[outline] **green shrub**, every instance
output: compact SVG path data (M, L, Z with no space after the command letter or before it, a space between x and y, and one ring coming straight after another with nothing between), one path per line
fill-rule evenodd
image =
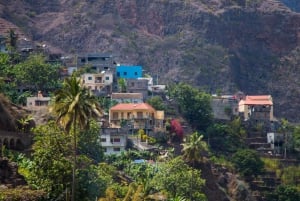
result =
M233 162L235 167L243 176L248 177L256 176L262 172L264 167L264 163L263 162L256 151L247 149L242 149L244 150L240 150L235 153L232 158L232 162Z

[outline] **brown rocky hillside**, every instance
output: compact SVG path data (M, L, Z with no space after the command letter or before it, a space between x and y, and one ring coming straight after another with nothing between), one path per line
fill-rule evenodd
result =
M251 1L245 0L101 0L87 0L83 1L71 0L35 0L0 0L0 17L16 25L29 37L36 41L46 42L68 54L91 52L109 52L114 54L118 62L129 64L139 64L144 66L145 70L158 77L161 84L176 81L183 81L213 93L220 89L225 93L234 93L239 90L249 94L270 94L274 97L275 109L275 114L278 118L285 117L292 121L299 121L300 117L295 111L300 110L299 65L300 60L299 51L299 36L300 14L296 12L299 6L294 0L255 0Z

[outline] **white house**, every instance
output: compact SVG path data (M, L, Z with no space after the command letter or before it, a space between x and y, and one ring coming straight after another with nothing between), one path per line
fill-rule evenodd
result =
M116 128L102 128L101 131L100 136L101 140L101 145L104 150L104 153L108 155L111 154L119 154L125 150L127 143L127 141L128 129Z
M100 93L104 93L109 94L112 92L113 74L111 71L102 71L102 72L94 74L92 73L86 73L82 75L82 77L84 85L85 86L91 90L91 91L97 95Z

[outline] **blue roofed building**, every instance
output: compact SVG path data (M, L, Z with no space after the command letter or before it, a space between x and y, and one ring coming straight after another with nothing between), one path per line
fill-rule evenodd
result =
M119 78L132 79L136 79L142 77L142 66L129 66L121 65L116 67L116 77Z

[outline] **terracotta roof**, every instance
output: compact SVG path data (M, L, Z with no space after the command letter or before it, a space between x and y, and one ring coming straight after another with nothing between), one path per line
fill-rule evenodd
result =
M271 100L272 99L271 95L263 95L249 96L247 94L246 99L247 100Z
M143 94L141 93L112 93L111 96L112 99L134 99L132 98L139 99L143 99Z
M150 105L146 103L121 103L119 104L118 104L114 106L110 109L111 111L116 110L151 110L155 111L155 109Z
M270 95L258 95L256 96L246 96L245 100L240 102L243 103L245 105L273 105L272 98Z

